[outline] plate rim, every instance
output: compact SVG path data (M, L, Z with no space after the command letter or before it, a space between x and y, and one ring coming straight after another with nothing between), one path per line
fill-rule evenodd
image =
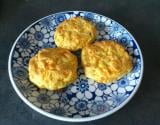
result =
M53 119L62 120L60 121L77 122L82 122L91 121L106 117L114 113L119 110L123 107L133 98L140 86L142 81L144 70L144 62L142 52L136 40L133 36L125 27L115 20L112 19L104 15L99 14L94 12L88 11L70 10L72 11L64 11L53 13L52 13L37 20L31 24L21 32L12 45L9 55L8 62L8 70L9 76L12 86L16 92L19 97L31 108L43 115ZM139 50L141 62L141 70L139 83L137 84L135 88L127 99L119 105L113 109L104 113L94 116L78 118L72 118L61 116L56 115L45 111L37 107L27 100L18 88L16 84L13 79L13 76L11 71L12 67L11 65L12 55L15 47L20 37L32 26L42 20L53 15L54 14L68 13L69 12L76 12L91 13L96 14L100 16L103 16L116 23L122 27L124 28L134 41L134 42L136 45L138 50Z

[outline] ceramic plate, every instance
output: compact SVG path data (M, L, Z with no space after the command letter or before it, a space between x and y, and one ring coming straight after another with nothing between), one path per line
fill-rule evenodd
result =
M11 50L9 58L8 67L10 79L13 86L15 90L22 100L32 108L37 111L46 116L56 119L66 121L78 122L85 121L89 121L101 118L109 115L115 112L125 105L133 96L137 90L140 84L142 78L143 70L143 60L142 56L141 51L136 41L130 33L121 25L115 21L105 16L90 12L82 11L68 11L66 12L62 12L50 15L39 20L32 24L22 32L16 40ZM79 66L78 73L78 79L72 84L63 90L58 92L45 90L46 89L40 89L35 86L29 81L27 68L29 59L33 56L40 50L43 48L56 47L53 37L56 28L59 24L65 20L76 16L80 16L94 23L96 26L98 32L97 35L97 40L114 40L118 42L124 46L133 59L134 66L132 71L128 74L119 80L107 85L95 82L94 80L86 78L82 69ZM80 56L80 52L76 52L77 56Z

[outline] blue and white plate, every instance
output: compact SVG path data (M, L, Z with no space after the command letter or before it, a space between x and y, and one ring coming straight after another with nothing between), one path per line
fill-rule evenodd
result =
M65 12L62 12L50 15L39 20L32 24L23 31L16 40L11 50L9 58L8 67L10 79L13 86L15 90L22 100L32 108L42 114L51 118L66 121L78 122L95 120L109 115L115 112L124 106L133 96L136 92L140 84L142 78L143 70L143 60L142 56L141 51L136 41L130 33L121 25L115 21L105 16L90 12L82 11L69 11ZM96 26L98 31L97 36L97 40L104 40L106 39L118 41L119 43L123 45L132 57L134 66L133 70L128 74L119 80L113 83L108 85L97 83L91 79L86 78L84 74L83 69L79 68L78 71L78 79L72 84L63 90L55 92L56 91L49 91L44 89L40 89L35 86L29 81L27 68L29 59L36 54L39 50L43 48L56 47L53 37L56 28L59 24L65 20L75 16L79 16L83 17L88 20L93 22ZM79 53L76 54L79 56Z

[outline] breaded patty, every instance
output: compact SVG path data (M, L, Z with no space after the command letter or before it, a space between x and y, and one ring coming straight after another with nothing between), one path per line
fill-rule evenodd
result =
M86 20L81 17L74 17L67 20L66 20L59 25L56 30L54 34L54 39L57 46L63 48L73 51L74 51L78 50L82 48L90 43L91 43L95 40L96 36L96 29L94 25L90 22Z
M77 57L67 50L62 48L46 48L48 49L43 49L38 52L35 56L30 59L29 64L28 71L29 69L29 78L31 82L32 82L40 88L45 88L49 90L57 90L65 87L76 80L77 76Z
M103 83L110 83L121 78L123 76L130 72L132 68L133 67L131 58L127 52L124 47L116 42L112 41L98 41L100 42L95 42L94 44L86 46L86 47L82 49L82 53L81 57L82 63L83 66L85 71L85 75L89 78L93 79L98 82Z

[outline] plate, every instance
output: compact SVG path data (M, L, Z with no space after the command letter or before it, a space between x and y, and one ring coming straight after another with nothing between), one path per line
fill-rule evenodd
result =
M78 122L95 120L109 115L115 112L121 108L133 97L137 90L141 82L142 77L143 73L143 60L142 56L141 51L136 41L132 35L121 25L115 21L109 18L102 15L91 12L81 11L67 11L49 15L35 22L28 27L19 35L14 44L11 50L9 57L8 67L9 75L11 82L15 90L22 100L33 109L42 114L51 118L65 121ZM123 45L131 56L133 61L134 66L132 71L128 74L119 80L107 85L95 82L94 80L86 78L83 71L79 66L78 70L78 79L72 84L66 88L60 91L51 91L43 89L39 89L30 82L28 76L28 70L27 70L29 59L33 56L40 50L44 48L56 47L53 37L56 28L59 24L65 20L76 16L80 16L92 22L96 25L97 31L97 40L114 40L118 42ZM80 56L80 52L76 52L77 56Z

